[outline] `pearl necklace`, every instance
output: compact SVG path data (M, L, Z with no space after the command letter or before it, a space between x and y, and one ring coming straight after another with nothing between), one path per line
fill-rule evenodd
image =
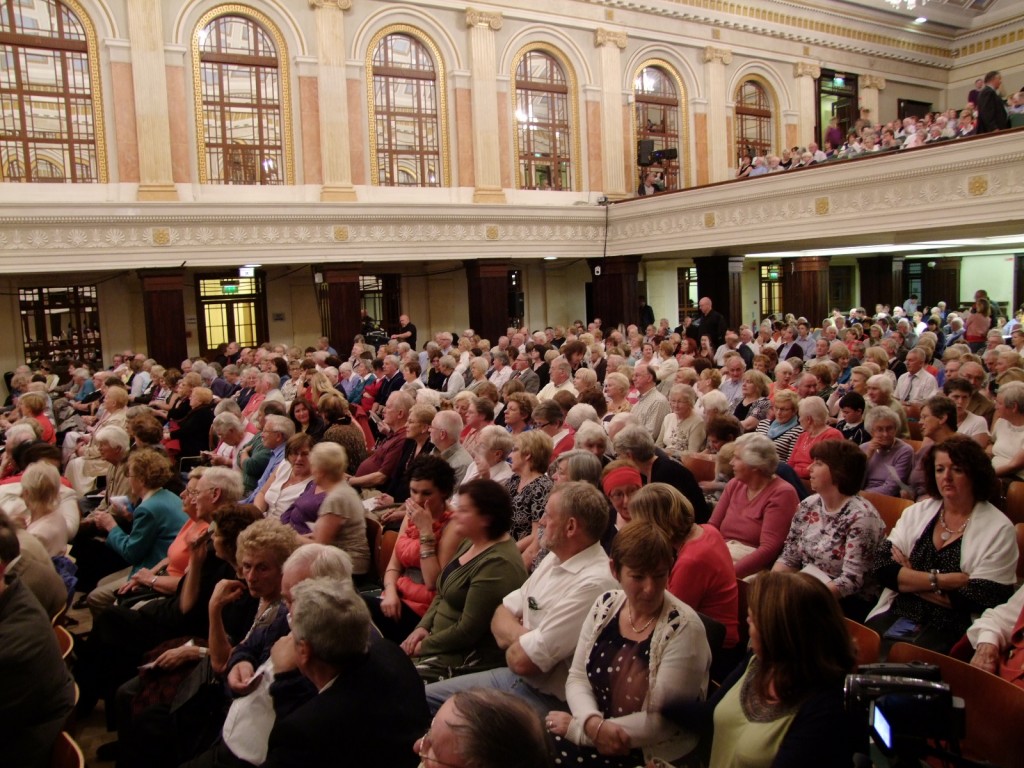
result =
M955 535L963 535L972 518L970 515L959 529L955 530L948 528L945 522L944 515L944 507L940 513L940 524L944 530L940 534L940 538L944 543Z
M639 628L634 625L631 608L627 603L627 613L629 624L633 632L640 634L644 633L657 618L660 614L660 611Z

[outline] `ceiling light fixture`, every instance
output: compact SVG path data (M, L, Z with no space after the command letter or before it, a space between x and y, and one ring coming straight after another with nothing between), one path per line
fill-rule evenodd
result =
M904 9L909 10L913 10L918 7L922 7L927 4L928 0L886 0L886 2L896 10L900 10Z

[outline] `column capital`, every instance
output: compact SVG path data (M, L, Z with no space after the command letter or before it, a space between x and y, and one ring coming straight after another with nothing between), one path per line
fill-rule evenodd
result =
M503 15L499 12L494 12L482 11L472 8L467 8L465 17L467 27L488 27L492 30L496 31L501 29L503 24Z
M862 88L869 88L879 90L884 90L887 84L884 77L877 75L866 74L858 77L858 85Z
M703 51L703 60L705 63L717 61L724 65L730 64L732 60L732 53L729 49L712 46L706 46Z
M820 78L821 74L821 70L819 66L811 62L796 62L794 65L794 76L798 78L803 77L809 77L816 80Z
M308 0L310 8L316 9L329 8L333 8L341 11L345 11L350 9L352 5L352 0Z
M612 44L616 46L620 49L625 49L628 39L627 33L623 31L616 31L599 28L595 30L595 47L602 47L606 45Z

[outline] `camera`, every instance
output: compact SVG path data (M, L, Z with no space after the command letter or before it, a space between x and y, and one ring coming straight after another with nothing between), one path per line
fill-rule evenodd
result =
M926 757L944 757L951 765L966 766L979 765L960 757L959 742L965 735L965 715L963 699L952 695L949 685L941 682L939 666L918 662L902 664L873 664L859 667L857 673L847 676L844 687L846 708L852 719L864 724L862 746L866 747L869 739L881 754L881 761L876 759L874 764L879 766L916 765Z

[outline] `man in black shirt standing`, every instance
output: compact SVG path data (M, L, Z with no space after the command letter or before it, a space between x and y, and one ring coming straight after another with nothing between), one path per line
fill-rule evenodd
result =
M694 316L691 324L686 330L687 336L695 340L699 349L701 336L708 336L714 350L724 342L724 336L726 325L724 317L712 308L712 302L710 298L704 297L698 301L699 312Z
M409 316L405 314L400 314L399 319L400 326L397 333L392 334L390 338L400 342L407 342L413 350L416 350L417 332L416 326L412 324Z

